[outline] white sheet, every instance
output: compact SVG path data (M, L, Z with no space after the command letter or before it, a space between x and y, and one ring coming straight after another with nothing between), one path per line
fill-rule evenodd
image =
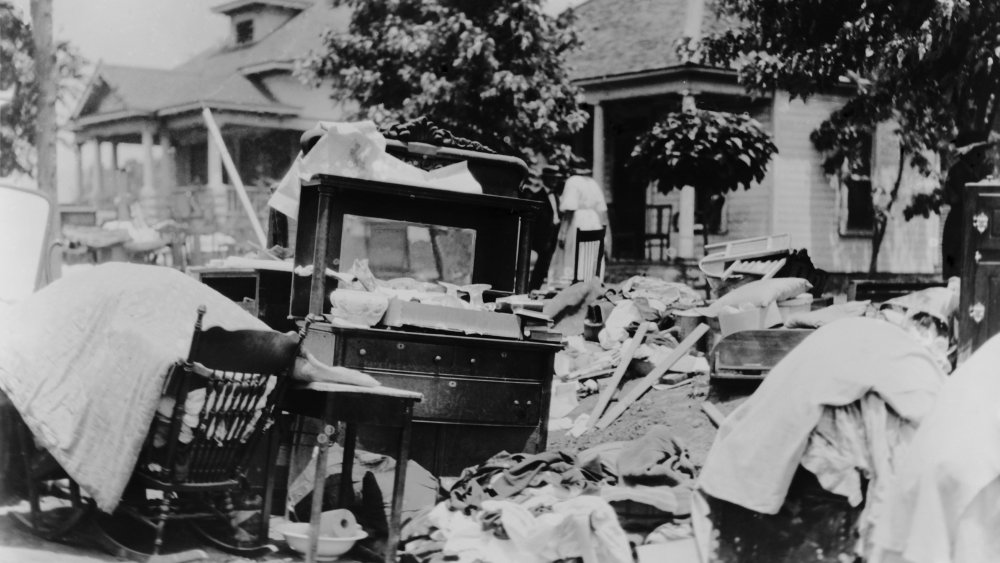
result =
M817 330L779 362L752 396L726 419L720 428L699 478L699 485L707 494L761 513L776 514L783 504L794 473L800 462L810 434L819 422L825 406L848 405L873 391L904 419L918 423L931 408L946 376L919 343L900 328L882 320L858 318L838 320Z
M158 403L164 378L170 365L187 356L198 305L206 305L205 326L221 326L228 329L267 329L266 325L217 292L174 269L119 263L109 263L59 280L21 302L0 311L0 384L37 438L104 511L113 511L129 478Z
M968 563L982 561L1000 561L1000 542L997 530L1000 525L1000 482L1000 360L1000 336L994 336L957 369L943 387L932 412L926 417L901 460L889 497L884 517L875 526L875 543L886 551L872 561L905 561L909 563Z

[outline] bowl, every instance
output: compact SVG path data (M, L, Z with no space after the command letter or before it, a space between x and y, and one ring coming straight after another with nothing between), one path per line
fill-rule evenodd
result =
M359 530L355 535L348 537L337 537L320 535L317 542L316 561L334 561L351 549L356 542L367 537L367 533ZM291 523L283 526L279 529L289 546L294 550L304 555L308 552L309 523Z

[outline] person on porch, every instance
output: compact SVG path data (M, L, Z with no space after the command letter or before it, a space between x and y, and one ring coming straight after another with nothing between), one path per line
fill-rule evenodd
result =
M562 216L557 245L549 275L549 284L563 284L571 282L575 277L575 255L577 234L578 230L598 230L605 227L604 256L610 255L611 239L606 202L602 188L593 177L590 169L576 169L574 174L567 179L558 205ZM603 281L604 273L604 265L602 265L599 277Z

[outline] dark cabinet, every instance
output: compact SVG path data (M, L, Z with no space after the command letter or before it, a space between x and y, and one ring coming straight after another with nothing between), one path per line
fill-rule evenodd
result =
M994 180L970 184L966 188L963 249L963 266L959 315L960 359L967 357L992 336L1000 331L1000 184Z

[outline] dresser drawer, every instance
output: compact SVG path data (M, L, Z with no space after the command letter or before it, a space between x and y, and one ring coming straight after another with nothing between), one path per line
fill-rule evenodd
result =
M452 422L533 426L539 424L544 389L540 383L513 381L499 381L476 378L376 372L368 372L386 386L416 391L423 394L423 400L414 405L414 417L418 419Z
M350 338L345 341L343 365L361 370L372 369L401 371L430 374L445 373L454 373L454 346L422 342L413 342L376 338Z
M454 350L454 365L457 373L477 377L529 380L537 382L544 381L548 374L552 373L553 352L508 348L474 347L459 347Z

